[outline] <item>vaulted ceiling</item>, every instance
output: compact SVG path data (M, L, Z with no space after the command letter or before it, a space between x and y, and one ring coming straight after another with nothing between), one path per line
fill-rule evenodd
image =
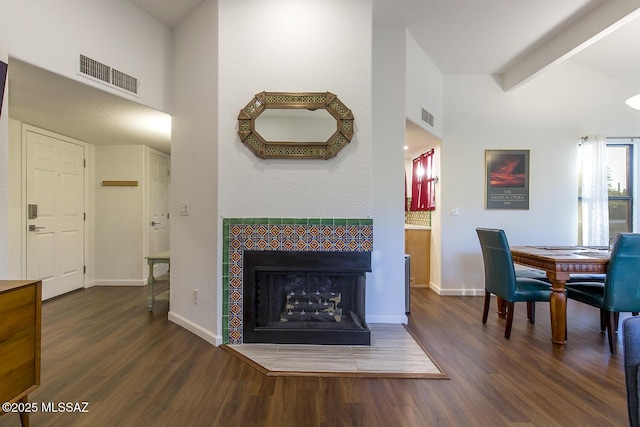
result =
M489 74L502 76L503 90L513 90L560 61L571 60L621 81L640 92L640 57L637 53L640 36L640 0L547 0L525 1L503 0L373 0L374 26L405 26L435 64L444 74ZM126 117L129 113L147 115L151 121L162 119L161 114L121 98L75 82L63 82L64 78L18 62L14 65L21 68L22 73L12 73L15 68L10 66L10 108L12 117L29 122L34 119L28 115L39 115L38 120L51 120L51 130L66 134L65 126L74 126L76 137L98 144L119 141L149 145L167 152L171 143L169 137L150 133ZM129 0L169 27L173 29L205 0ZM74 105L74 99L86 99L87 93L73 94L73 90L90 91L100 105L88 110L85 105ZM32 102L34 85L39 85L39 96L49 93L49 101ZM67 106L63 109L57 89L62 85L69 85L64 96ZM83 123L83 128L77 129L79 123ZM97 140L95 135L105 135ZM416 129L408 129L409 135Z

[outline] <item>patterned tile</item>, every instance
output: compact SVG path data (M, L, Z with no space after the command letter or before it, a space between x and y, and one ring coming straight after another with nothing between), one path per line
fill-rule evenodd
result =
M243 335L242 309L243 297L243 276L242 259L244 250L315 251L337 251L370 252L373 248L373 220L366 218L361 219L351 218L226 218L222 220L224 225L223 248L223 342L230 344L241 344Z

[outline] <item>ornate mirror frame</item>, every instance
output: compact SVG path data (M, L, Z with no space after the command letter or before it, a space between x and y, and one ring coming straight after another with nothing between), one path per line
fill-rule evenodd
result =
M335 94L328 92L260 92L240 112L238 117L239 125L238 133L242 142L253 151L256 156L265 159L301 158L314 159L328 159L336 156L339 151L351 141L354 133L354 118L352 113L338 98ZM306 109L311 110L324 109L336 119L337 125L337 130L327 141L319 142L266 141L256 130L255 121L265 109Z

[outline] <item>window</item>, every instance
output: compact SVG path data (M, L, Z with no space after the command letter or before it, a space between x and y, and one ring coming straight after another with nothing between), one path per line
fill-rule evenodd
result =
M613 237L619 233L628 232L633 232L633 196L634 192L633 185L634 179L633 160L634 156L633 151L634 147L631 138L629 143L607 143L606 153L607 157L607 178L609 222L609 236ZM582 239L582 197L579 195L579 233L578 240L581 245ZM581 187L578 194L582 194ZM612 138L607 141L615 140ZM579 183L583 180L579 179Z
M609 234L611 237L623 232L632 232L633 204L633 170L632 166L633 152L633 144L619 144L607 144L607 170L608 192L609 216Z
M430 211L435 210L435 179L433 167L433 159L435 150L432 149L413 160L412 189L412 194L410 211Z

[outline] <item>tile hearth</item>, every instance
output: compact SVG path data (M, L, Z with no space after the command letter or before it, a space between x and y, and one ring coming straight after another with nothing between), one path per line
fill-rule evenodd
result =
M325 376L351 376L401 378L417 378L448 379L449 377L416 341L402 324L371 324L372 340L371 346L302 345L282 344L251 344L229 345L223 348L251 364L266 375L275 376L302 376L306 375Z
M223 218L223 255L222 259L223 299L223 342L227 344L241 344L243 335L243 251L248 250L283 251L372 252L373 244L373 219L318 218Z

